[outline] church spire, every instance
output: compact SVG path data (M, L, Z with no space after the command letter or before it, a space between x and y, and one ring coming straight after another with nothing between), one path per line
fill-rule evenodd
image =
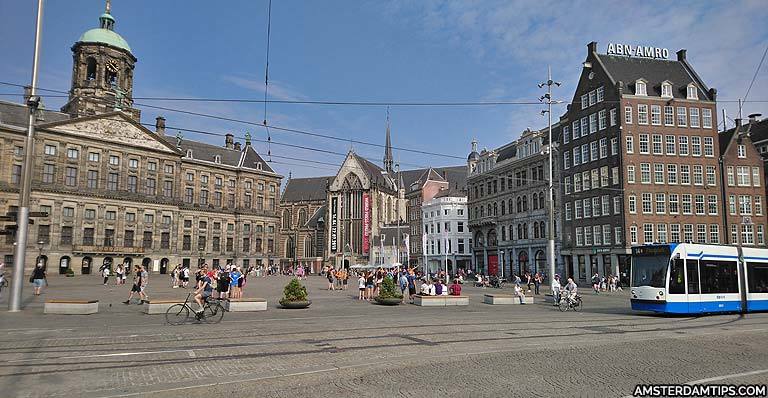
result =
M389 174L393 173L392 172L393 161L392 150L390 132L390 123L389 108L387 108L386 131L386 138L385 155L383 160L385 171Z

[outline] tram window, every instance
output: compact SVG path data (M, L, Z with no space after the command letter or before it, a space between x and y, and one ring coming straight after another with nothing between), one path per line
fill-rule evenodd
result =
M751 293L768 293L768 264L762 263L747 263L748 285L748 291Z
M698 269L698 260L687 260L687 270L688 294L700 294L699 288Z
M670 274L669 289L668 294L685 294L685 288L684 265L684 260L679 258L673 260L670 265Z
M736 262L728 261L704 260L700 261L701 283L701 294L716 293L738 293L738 277L737 273Z

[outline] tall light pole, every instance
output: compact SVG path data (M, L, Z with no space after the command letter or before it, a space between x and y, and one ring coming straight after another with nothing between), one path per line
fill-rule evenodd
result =
M549 284L553 280L555 273L555 240L554 201L554 186L553 159L554 145L552 131L552 85L560 86L562 83L553 81L551 75L551 69L548 65L548 74L547 81L539 84L539 88L547 87L547 93L540 100L548 105L548 109L541 113L547 112L548 118L548 167L549 171L548 188L548 244L549 278Z
M39 53L42 30L43 0L38 0L38 4L32 71L31 86L27 105L29 109L29 117L28 130L25 143L25 153L19 199L19 206L17 216L18 227L16 237L16 244L14 256L14 267L9 304L9 311L16 312L21 311L21 301L29 219L29 207L34 157L34 149L35 121L40 103L40 99L37 95L37 86L39 59Z

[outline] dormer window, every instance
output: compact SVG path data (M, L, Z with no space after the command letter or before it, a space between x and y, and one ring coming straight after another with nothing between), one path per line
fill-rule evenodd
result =
M692 83L687 86L687 99L696 100L698 99L698 92L697 87L693 84Z
M192 150L190 149L188 149L186 153L186 157L188 158L192 158Z
M256 169L258 170L262 170L262 163L260 162L256 162Z
M214 158L214 162L218 164L221 163L221 157L218 155L217 154Z
M668 82L664 82L661 86L661 97L664 98L671 98L673 97L672 90L672 85Z
M635 95L642 96L646 96L647 94L646 83L642 80L637 80L635 86Z

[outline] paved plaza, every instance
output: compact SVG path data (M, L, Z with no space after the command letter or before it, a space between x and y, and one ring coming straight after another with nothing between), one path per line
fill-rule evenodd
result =
M33 299L30 288L25 287L25 312L0 314L0 397L120 397L129 396L176 397L249 396L258 397L492 397L627 396L639 383L711 383L736 384L765 383L768 378L768 314L730 315L672 318L631 313L626 292L596 296L583 289L585 311L562 313L541 300L532 305L493 306L481 303L485 290L464 285L472 303L467 307L424 308L411 305L384 307L354 300L357 291L327 292L325 280L315 276L306 281L313 305L307 310L284 310L276 307L287 277L250 278L245 296L267 298L269 310L252 313L227 313L220 325L165 326L164 316L143 314L141 305L122 305L130 286L104 287L97 276L53 277L43 295ZM86 316L42 315L42 300L54 298L100 299L100 313ZM150 280L150 294L155 298L185 298L189 290L168 288L166 276L154 275ZM7 307L7 290L0 303Z

